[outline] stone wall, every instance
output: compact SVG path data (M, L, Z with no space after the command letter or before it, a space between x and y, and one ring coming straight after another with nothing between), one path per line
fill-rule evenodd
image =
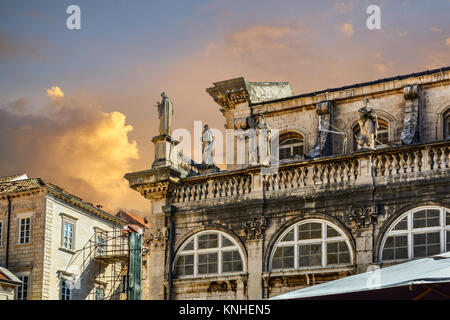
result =
M43 298L43 272L44 268L43 261L43 251L45 235L43 226L45 225L45 212L46 208L45 192L35 193L25 197L12 197L12 210L10 232L10 239L9 262L8 269L17 276L28 274L30 278L29 291L28 295L29 299L38 300ZM0 264L5 265L6 255L6 242L7 216L8 204L7 200L0 200L0 218L3 222L4 230L4 239L1 247ZM24 244L19 244L19 218L28 216L31 218L31 224L30 243Z

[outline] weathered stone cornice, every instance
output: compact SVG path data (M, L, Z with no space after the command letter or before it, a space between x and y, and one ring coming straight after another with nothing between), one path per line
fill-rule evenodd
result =
M146 199L160 199L170 195L173 190L180 180L181 172L171 167L162 167L143 171L125 174L124 178L128 180L130 188L141 193Z

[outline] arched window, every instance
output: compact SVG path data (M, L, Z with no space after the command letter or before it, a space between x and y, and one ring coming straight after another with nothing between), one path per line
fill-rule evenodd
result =
M444 115L444 139L450 139L450 108Z
M236 241L224 233L219 231L204 231L194 235L186 241L181 247L175 259L174 268L174 275L180 277L189 276L193 277L207 275L216 275L234 273L238 273L243 271L243 256Z
M408 260L425 257L448 251L450 251L450 210L445 208L433 206L427 206L414 209L404 214L395 221L390 228L384 238L382 243L380 260L384 262L394 262Z
M389 124L386 120L379 118L378 119L378 126L377 135L375 143L376 146L380 146L388 144L389 140ZM353 131L354 137L358 136L360 132L360 128L358 124L354 127ZM352 140L354 141L353 146L353 147L356 152L357 148L357 143L355 138Z
M280 145L279 150L279 160L293 159L297 159L299 160L303 159L304 151L304 140L303 136L297 133L286 133L281 136L279 144Z
M347 265L352 264L352 256L349 242L342 232L334 225L323 220L310 219L298 223L286 230L280 237L273 249L271 259L271 270L300 269L314 267L323 267L339 265Z

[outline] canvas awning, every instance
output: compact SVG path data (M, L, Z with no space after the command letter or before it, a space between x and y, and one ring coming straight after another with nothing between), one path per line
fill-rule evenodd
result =
M373 299L379 298L384 299L398 298L399 299L414 299L418 297L424 297L427 293L432 293L437 296L446 298L450 298L450 252L446 252L435 256L411 261L351 276L298 290L271 298L272 300L289 299L340 299L345 298L350 299L354 298Z

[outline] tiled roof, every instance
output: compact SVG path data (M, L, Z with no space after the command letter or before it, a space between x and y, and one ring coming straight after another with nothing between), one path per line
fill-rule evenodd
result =
M20 279L18 279L15 275L5 268L0 266L0 282L4 282L11 283L16 285L20 285L21 283Z
M23 191L27 191L40 188L44 186L45 186L45 182L38 178L33 178L35 179L30 179L14 181L4 180L0 180L0 195L4 195L17 192Z
M146 223L145 220L137 215L127 212L123 210L121 210L117 212L116 215L117 216L131 223L135 223L140 226L142 227L149 228L149 223Z
M0 183L5 182L14 181L19 180L28 179L28 178L27 174L23 173L24 174L16 174L16 175L0 177Z

